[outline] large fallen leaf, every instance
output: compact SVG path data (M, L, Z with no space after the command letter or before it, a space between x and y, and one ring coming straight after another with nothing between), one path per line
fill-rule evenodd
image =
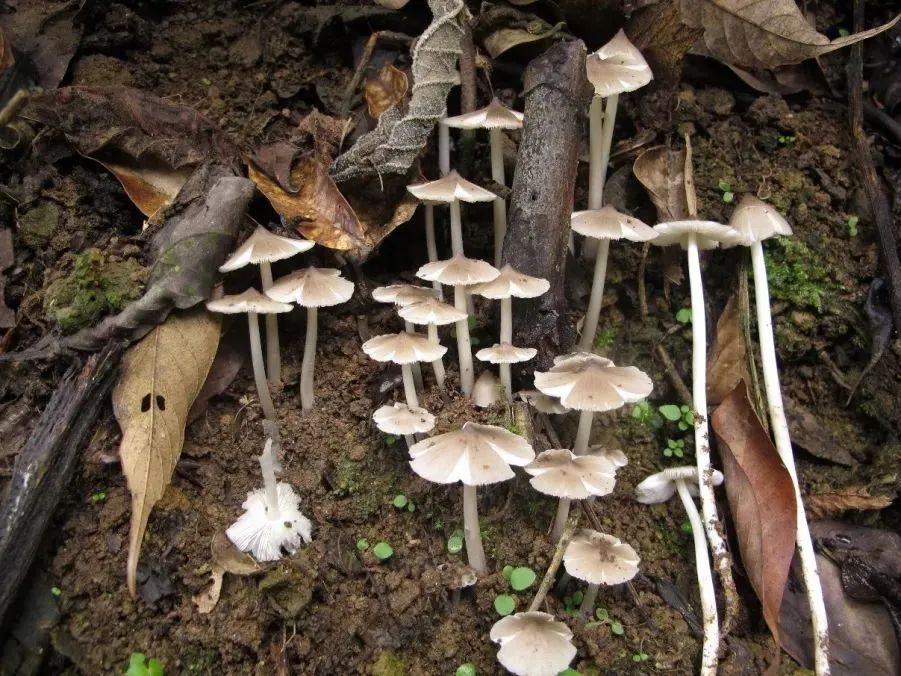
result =
M880 27L831 40L819 32L811 25L793 0L681 0L681 20L690 27L704 29L702 40L708 52L713 56L727 63L752 68L772 68L797 63L850 45L889 29L897 22L898 18Z
M378 119L386 110L403 101L406 97L409 85L407 75L392 64L386 64L374 78L367 80L364 86L364 97L366 101L368 114L374 119Z
M858 487L814 494L807 497L806 504L806 511L810 518L816 520L838 516L847 511L881 510L892 504L893 498L887 495L871 495L866 487Z
M707 391L708 401L714 405L721 403L725 398L743 379L746 383L749 379L747 368L747 348L745 344L742 329L737 295L733 292L717 322L711 357L707 369Z
M549 24L539 18L521 27L510 27L502 28L487 36L483 41L485 49L492 58L496 58L510 49L521 45L555 38L564 34L565 22L560 22L554 25Z
M248 554L238 551L228 539L224 532L219 532L211 539L211 548L212 562L210 568L211 587L191 598L197 606L199 614L208 614L215 608L220 597L225 572L237 575L250 575L261 571L262 567Z
M142 543L151 510L161 498L170 481L182 449L187 413L204 383L216 353L219 340L219 319L204 309L197 309L185 314L172 316L128 350L123 359L120 379L112 393L113 409L122 431L120 454L122 466L132 497L132 507L127 574L128 588L133 597L136 593L136 572Z
M0 27L6 31L13 46L26 55L34 68L37 84L44 89L55 89L65 76L72 58L80 45L82 34L82 22L76 17L86 3L63 0L52 0L36 3L25 0L10 0L4 3L4 11L0 12Z
M719 441L723 465L724 481L742 561L750 582L762 605L764 618L778 644L779 638L779 612L795 546L796 504L793 484L772 442L762 426L749 399L745 382L740 382L715 410L711 417L712 427Z
M848 466L853 466L859 464L854 457L835 436L831 430L810 410L791 397L785 396L785 406L791 437L795 446L802 448L815 457Z

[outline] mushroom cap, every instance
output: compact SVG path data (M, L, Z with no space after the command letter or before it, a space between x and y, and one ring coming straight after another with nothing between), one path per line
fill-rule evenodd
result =
M490 639L501 646L496 656L502 666L516 676L555 676L566 669L578 651L572 642L573 635L565 623L555 620L551 614L538 611L527 611L504 617L495 623L490 630Z
M408 186L407 190L422 202L435 204L450 203L457 201L470 202L489 202L497 198L496 194L468 181L459 175L456 170L452 170L442 178L424 183Z
M409 450L412 470L424 479L441 484L449 484L459 481L472 486L485 485L507 480L515 476L510 465L523 466L531 462L535 456L532 446L522 437L500 427L466 422L461 429L426 439L413 445Z
M509 129L519 129L523 126L524 115L507 107L495 97L487 106L478 110L456 116L443 119L441 123L449 127L463 129L490 129L494 128Z
M635 491L637 501L644 504L654 504L666 502L676 494L677 490L675 484L677 480L685 480L689 494L696 497L699 493L698 489L697 468L693 466L680 466L663 470L655 474L650 475L636 486ZM717 470L712 470L712 479L715 486L722 484L724 478L722 473Z
M509 364L525 362L535 357L538 349L517 347L509 343L498 343L490 347L479 350L476 354L477 359L494 364Z
M635 402L648 396L653 388L653 383L647 375L636 367L617 367L608 359L590 353L578 352L555 359L555 364L548 372L534 372L535 387L546 395L560 398L560 403L570 408L597 412L615 409L627 403Z
M610 493L614 490L616 467L603 457L587 455L577 456L567 449L548 449L540 454L532 463L525 467L525 471L534 477L529 481L533 488L542 493L556 497L579 500L594 496L602 496Z
M226 531L227 538L241 551L250 552L257 561L274 561L283 557L283 551L293 554L303 542L311 542L311 522L299 510L299 498L290 484L279 482L276 489L279 509L277 518L269 519L264 488L250 492L241 507L246 511Z
M494 279L500 274L498 270L488 263L478 259L470 259L460 254L449 259L432 262L424 265L417 271L416 276L427 281L437 281L442 284L453 286L462 285L466 286L488 282Z
M279 302L270 298L251 287L240 294L228 295L206 302L207 309L212 312L227 314L234 314L254 312L260 314L269 314L287 312L293 308L290 304Z
M600 209L574 212L571 217L571 228L578 234L597 239L624 239L635 242L643 242L651 240L657 237L657 232L652 228L640 220L619 212L611 206L607 205Z
M629 461L627 456L622 450L616 449L608 449L600 445L596 445L587 447L587 455L598 457L602 457L618 469L627 465Z
M570 409L562 405L558 398L552 397L537 390L524 390L518 392L518 396L539 412L547 414L560 414L567 413Z
M602 97L633 91L646 85L653 79L653 74L642 54L627 37L621 29L611 40L586 58L586 72L589 82L593 85L596 95Z
M614 585L623 583L631 579L637 574L640 558L632 547L613 536L589 529L581 529L573 537L567 546L563 556L564 566L567 572L574 577L592 584Z
M776 236L789 236L793 234L792 228L786 220L775 208L752 195L748 194L743 197L730 218L729 225L737 234L737 243L746 246Z
M373 413L372 417L378 429L385 433L403 435L418 433L426 433L435 427L435 416L422 407L410 407L406 403L396 402L392 405L383 405Z
M447 348L421 334L401 332L393 334L385 334L373 337L362 344L363 351L372 359L382 362L392 362L403 365L418 362L432 362L446 354Z
M263 262L272 262L289 258L295 255L309 250L315 246L314 241L279 236L259 225L247 240L232 253L223 265L218 268L221 273L230 272L241 268L249 264L259 264Z
M393 303L401 306L434 298L436 297L436 291L431 287L427 287L410 284L396 284L378 287L372 289L372 298L376 301L382 303Z
M509 264L505 264L494 279L487 282L476 284L468 291L492 299L503 299L511 297L526 298L534 298L547 292L550 287L549 281L545 279L527 275L516 270Z
M698 220L682 220L658 223L653 229L657 232L657 237L651 240L652 244L659 246L669 246L678 244L685 250L688 246L688 237L690 233L695 233L698 248L704 250L717 248L720 244L733 245L736 241L736 232L730 227L717 222Z
M425 300L403 305L398 311L399 316L403 319L417 325L429 324L439 326L450 324L467 318L467 313L458 309L452 305L442 302L433 296Z
M266 292L270 298L284 302L294 302L305 307L317 307L333 306L348 301L353 294L354 284L342 277L338 269L307 267L293 272L277 280Z
M485 370L479 376L474 383L471 397L474 405L479 408L487 408L497 403L500 399L500 389L498 377L490 370Z

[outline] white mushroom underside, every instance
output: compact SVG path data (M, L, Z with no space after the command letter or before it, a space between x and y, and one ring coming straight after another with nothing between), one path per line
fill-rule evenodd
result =
M293 554L303 542L311 542L311 522L299 510L299 499L292 486L286 483L278 483L277 489L279 513L275 519L269 519L264 489L258 489L249 493L242 506L245 511L234 524L229 527L226 532L227 537L240 551L249 552L259 561L276 561L286 554Z

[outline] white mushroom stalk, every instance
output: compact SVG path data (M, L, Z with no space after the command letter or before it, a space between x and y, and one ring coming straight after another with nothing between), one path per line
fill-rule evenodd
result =
M624 583L630 580L637 574L640 559L632 547L613 536L589 529L582 529L576 533L568 544L563 556L564 567L571 576L589 583L580 608L580 614L583 619L593 612L600 585L610 586Z
M374 337L365 342L362 346L363 351L371 358L381 362L392 362L401 365L404 389L407 405L411 408L419 408L419 403L411 367L413 363L421 361L431 362L442 357L448 349L420 334L401 332L394 334L386 334Z
M438 327L466 320L467 316L465 312L431 297L414 303L403 304L398 313L408 324L425 324L428 328L428 338L435 343L439 343ZM445 371L442 358L440 357L432 362L433 369L437 385L443 389L445 382Z
M374 288L371 295L375 301L382 303L392 303L399 307L429 299L434 299L441 289L434 289L408 284L397 284ZM412 365L414 378L417 390L421 391L425 388L419 362ZM404 319L406 332L411 333L416 332L412 322Z
M372 417L378 429L388 434L403 435L409 450L415 443L414 434L423 434L434 428L435 422L435 417L425 409L420 407L412 407L406 404L396 402L392 405L383 405L373 413Z

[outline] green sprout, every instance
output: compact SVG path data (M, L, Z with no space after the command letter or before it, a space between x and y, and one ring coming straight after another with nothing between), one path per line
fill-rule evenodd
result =
M572 594L564 597L565 612L572 617L578 617L580 614L580 607L584 597L583 591L577 591Z
M125 676L164 676L164 670L160 661L154 658L147 660L144 654L140 653L131 653L129 660L129 669L125 672Z
M684 448L685 444L684 440L679 440L667 439L667 445L663 450L664 457L670 458L674 457L679 458L684 458Z
M447 549L450 554L458 554L463 550L464 544L464 539L462 531L457 530L447 539Z
M595 626L601 624L609 626L611 633L617 636L621 636L625 633L623 625L618 621L611 618L607 610L603 608L597 608L595 612L595 620L588 623L586 626Z
M731 203L734 199L734 193L732 187L730 183L724 179L720 179L718 183L718 187L722 194L722 201L726 203Z
M384 562L393 556L394 551L390 544L383 542L378 542L372 549L372 553L379 561Z
M685 520L680 523L680 530L684 533L691 535L693 534L693 529L691 524L689 520Z
M462 663L455 671L455 676L477 676L477 670L474 664L470 662Z
M106 501L107 497L106 492L102 491L97 491L91 495L91 502L94 504L100 504Z
M631 414L632 418L643 424L649 424L656 427L659 422L659 419L647 400L642 400L635 403L631 410Z
M859 217L856 215L850 215L847 220L848 233L850 237L857 237L859 233L858 229Z
M781 145L787 147L793 146L797 138L793 135L787 134L777 136L777 142Z
M599 351L604 351L609 349L612 347L617 334L617 328L613 327L609 327L601 330L596 336L594 342L594 348Z
M370 545L369 541L365 537L357 540L356 544L356 548L358 552L362 554L369 549Z
M409 500L404 494L399 494L395 496L392 502L394 507L400 510L404 510L411 512L415 511L415 506L413 502Z
M531 569L527 567L517 567L512 569L508 578L511 588L515 591L523 591L529 588L536 580L536 573Z
M494 608L499 615L503 617L512 614L516 606L516 601L513 596L506 594L501 594L496 597L494 601Z
M396 444L400 438L400 436L392 434L385 434L384 436L386 445L390 447Z
M691 323L692 319L692 312L690 308L682 308L676 313L675 317L676 321L682 324L687 324Z
M50 593L55 597L60 597L62 593L62 591L59 587L55 586L51 586Z
M632 662L639 663L646 662L649 658L648 654L641 650L632 654Z
M667 420L673 422L677 422L678 429L681 431L686 431L692 427L694 423L694 418L692 409L686 405L666 404L658 408L661 415Z

